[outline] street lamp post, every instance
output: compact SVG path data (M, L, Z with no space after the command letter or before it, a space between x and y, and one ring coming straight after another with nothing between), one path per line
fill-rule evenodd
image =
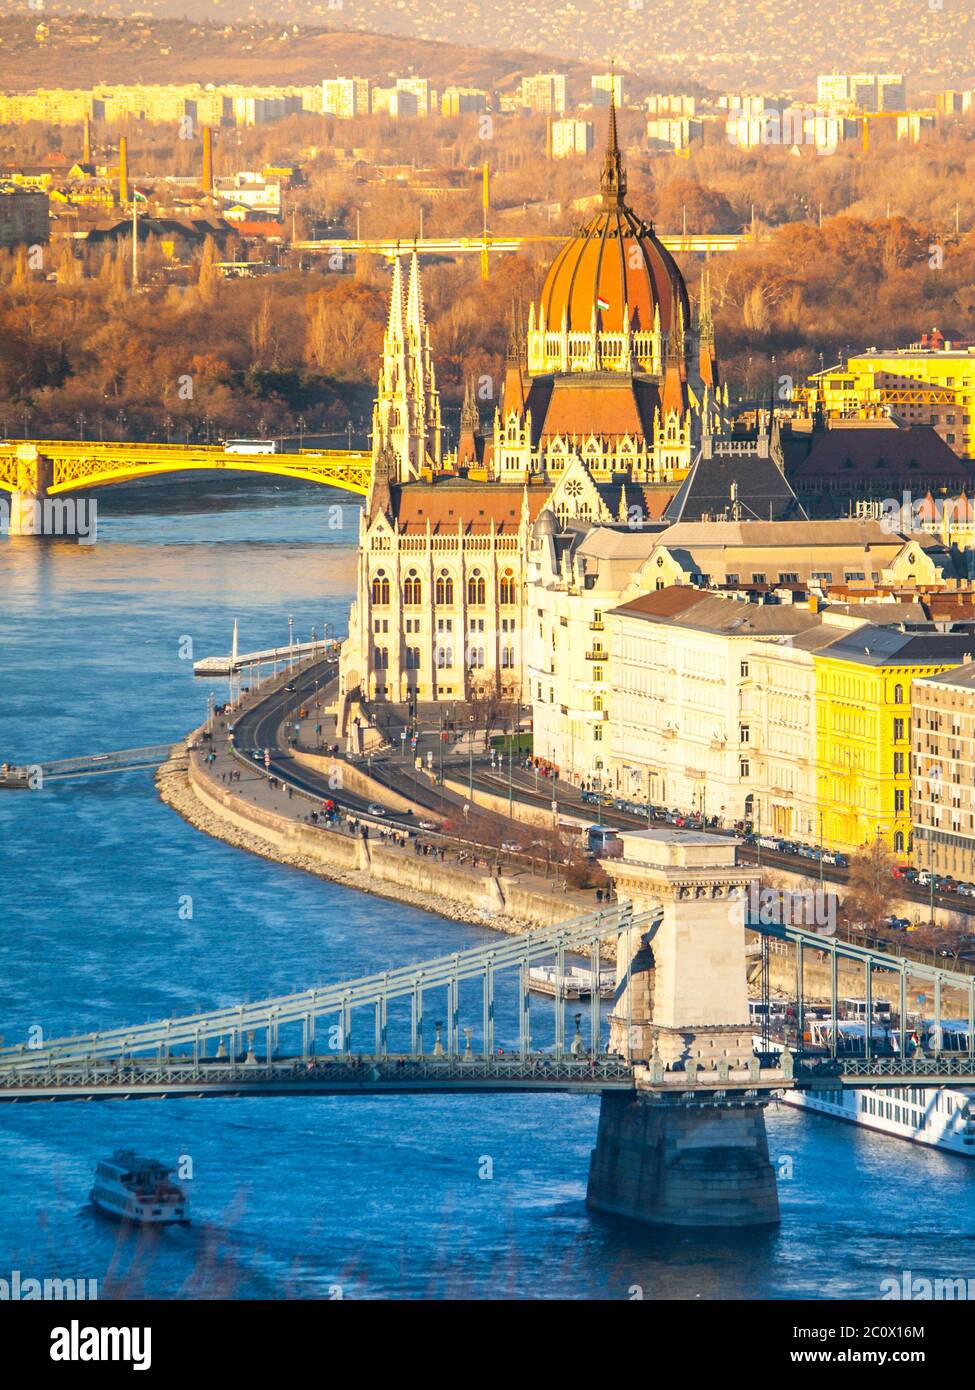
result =
M289 673L293 672L293 626L294 618L290 614L288 619L289 631Z
M510 732L509 737L508 760L508 807L509 821L512 817L513 809L513 791L512 780L513 758L513 747L514 735Z

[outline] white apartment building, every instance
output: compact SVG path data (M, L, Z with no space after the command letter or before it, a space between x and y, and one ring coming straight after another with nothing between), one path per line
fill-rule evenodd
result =
M370 80L366 78L345 78L325 79L322 84L322 114L331 114L343 119L350 119L370 113Z
M648 143L652 146L666 146L676 151L686 149L692 144L703 140L703 122L686 117L678 118L657 117L648 119L646 129Z
M845 626L859 626L861 621L815 613L808 606L746 603L730 597L672 588L636 597L606 613L610 661L609 774L612 791L626 798L718 817L723 825L746 819L772 832L813 842L818 836L814 649L838 638Z
M608 107L612 98L618 108L625 103L623 76L611 73L593 75L591 79L591 98L593 107Z
M551 128L551 155L556 159L588 155L594 147L594 125L591 121L568 119L553 121Z
M651 553L656 533L580 525L559 533L554 514L542 511L534 527L528 557L524 627L525 659L525 693L533 708L534 753L559 767L561 775L578 782L608 777L608 724L610 705L610 662L605 615L630 588L632 577Z
M880 74L858 73L821 75L817 79L817 102L822 105L846 107L867 112L904 111L907 104L906 84L903 74Z
M547 73L523 78L521 86L521 104L531 111L546 114L563 114L566 109L566 78L565 74Z

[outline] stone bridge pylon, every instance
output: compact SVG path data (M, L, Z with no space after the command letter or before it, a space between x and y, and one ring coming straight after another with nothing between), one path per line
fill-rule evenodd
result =
M587 1202L592 1209L653 1224L687 1226L745 1226L774 1224L780 1219L775 1176L768 1154L764 1109L775 1088L754 1053L748 1006L744 911L753 872L736 865L736 842L716 835L667 829L623 833L623 857L603 861L615 884L619 901L629 901L637 914L651 905L663 905L659 926L630 928L627 949L619 950L610 1046L636 1063L636 1094L603 1093L596 1146L591 1157ZM658 1088L663 1077L676 1080L683 1072L687 1086Z

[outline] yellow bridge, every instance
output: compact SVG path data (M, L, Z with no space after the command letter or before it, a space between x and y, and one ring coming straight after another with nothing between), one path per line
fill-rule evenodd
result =
M369 452L349 450L258 453L237 453L218 446L39 440L0 441L0 491L11 493L10 534L37 534L40 530L33 515L44 498L162 474L202 470L262 473L298 479L365 495L371 481L372 463Z

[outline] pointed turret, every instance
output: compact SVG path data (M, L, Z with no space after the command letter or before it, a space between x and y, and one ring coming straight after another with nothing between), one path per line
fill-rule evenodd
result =
M398 256L394 259L390 299L390 308L387 331L397 343L404 340L404 297L402 263Z
M478 441L481 429L480 417L476 399L473 378L468 378L465 390L465 395L460 418L460 433L457 452L457 465L459 469L478 465Z
M506 418L513 411L520 417L524 415L527 396L525 383L526 363L525 338L514 304L512 304L506 363L506 370L502 395L502 417Z
M414 251L411 256L407 300L407 322L408 328L415 332L419 340L422 340L426 322L419 265L417 253Z
M702 383L716 389L720 383L716 353L711 293L710 270L706 262L702 273L698 311L699 329L699 373Z
M622 206L625 198L626 188L626 175L619 147L615 98L615 91L611 92L607 146L603 163L600 184L604 208L610 209Z

